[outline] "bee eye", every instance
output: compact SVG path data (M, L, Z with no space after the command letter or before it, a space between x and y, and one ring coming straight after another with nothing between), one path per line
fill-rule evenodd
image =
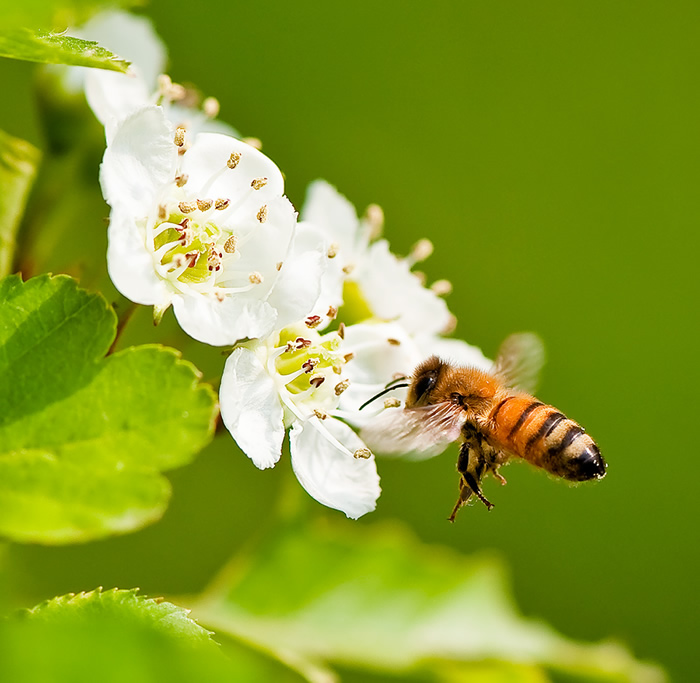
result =
M437 372L429 372L418 378L415 384L415 388L416 402L420 402L432 389L435 385L437 378Z

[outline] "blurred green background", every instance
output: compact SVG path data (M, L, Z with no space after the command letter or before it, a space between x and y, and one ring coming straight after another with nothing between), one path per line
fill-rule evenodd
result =
M263 149L286 174L289 197L300 208L307 182L324 176L362 210L371 201L382 205L393 251L406 254L416 240L427 235L435 244L435 255L421 267L431 279L448 278L455 286L448 303L459 320L457 335L493 354L503 337L516 330L532 329L544 338L549 355L539 395L577 420L596 438L610 466L603 482L572 488L520 464L507 468L508 487L486 481L486 493L497 506L490 514L481 505L463 511L454 526L446 521L456 495L455 449L424 463L379 461L383 490L377 512L348 527L393 517L403 520L425 541L502 556L511 568L517 601L527 615L542 617L567 635L593 641L609 635L629 644L637 655L666 664L674 680L694 680L697 656L690 644L697 627L697 498L693 492L700 477L696 433L700 147L699 123L700 4L693 2L359 2L186 3L178 1L144 7L170 50L173 79L192 83L221 101L221 118L264 143ZM22 606L61 593L103 586L141 587L146 593L182 594L199 590L236 548L264 523L290 469L287 463L261 474L223 434L192 466L173 473L174 498L163 521L137 534L75 548L12 547L8 552L13 599ZM2 128L41 145L37 114L30 105L33 66L1 60L0 73L6 88ZM149 311L139 310L123 343L161 340L183 349L214 381L223 362L218 352L183 343L170 314L155 332L148 322ZM95 231L94 264L102 269L102 225L75 227ZM314 505L318 515L342 516Z

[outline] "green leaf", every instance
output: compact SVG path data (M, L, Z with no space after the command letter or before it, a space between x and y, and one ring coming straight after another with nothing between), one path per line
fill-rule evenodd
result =
M3 190L0 194L0 278L11 272L16 239L16 234L37 169L40 157L40 151L26 141L13 137L0 130L0 186Z
M194 681L219 682L242 681L260 683L273 680L298 683L301 679L278 663L248 649L239 649L224 655L209 633L188 617L187 611L168 602L140 597L135 590L116 590L97 591L55 598L0 624L0 680L16 683L47 681L79 683L122 683L127 680L142 683L190 683Z
M17 275L0 280L0 500L0 533L16 541L53 544L84 541L134 530L158 519L164 513L170 494L170 485L160 472L187 464L212 436L216 411L216 398L210 387L199 383L196 368L180 359L175 351L157 346L132 347L104 358L116 334L116 315L100 295L86 293L68 276L40 276L24 283Z
M441 548L423 546L396 525L374 529L364 526L349 535L344 524L289 529L270 538L254 555L234 562L192 608L198 619L209 627L276 651L290 652L313 663L405 673L425 669L436 670L443 680L461 680L457 663L477 663L491 672L485 680L546 680L545 670L563 671L592 681L665 681L662 671L637 661L622 646L608 642L597 645L581 644L565 638L544 624L521 617L512 602L501 564L492 559L470 559Z
M34 62L101 68L126 73L130 63L94 42L62 34L44 31L36 31L22 28L0 31L0 57L4 57Z

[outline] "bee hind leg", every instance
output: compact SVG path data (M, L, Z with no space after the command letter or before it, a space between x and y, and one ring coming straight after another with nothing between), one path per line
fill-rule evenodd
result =
M461 476L460 485L460 496L449 519L453 521L458 511L468 500L473 493L490 511L494 506L484 495L479 485L481 478L486 470L487 464L483 450L477 443L471 444L467 440L461 447L457 465L458 470Z

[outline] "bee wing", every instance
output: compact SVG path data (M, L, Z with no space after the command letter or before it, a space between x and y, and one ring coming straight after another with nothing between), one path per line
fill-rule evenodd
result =
M545 355L543 342L536 334L528 332L511 334L503 341L494 364L493 372L502 376L510 387L522 390L531 394L535 392L540 372L544 364Z
M387 408L365 425L361 432L361 437L371 449L384 454L405 454L415 459L429 458L443 452L448 445L458 439L465 421L464 411L458 406L448 403L412 408Z

